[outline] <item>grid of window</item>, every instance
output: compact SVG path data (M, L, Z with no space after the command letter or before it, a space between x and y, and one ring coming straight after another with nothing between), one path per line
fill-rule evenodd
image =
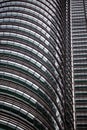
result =
M87 27L86 22L86 1L84 0L73 0L72 3L72 31L73 53L74 72L74 76L75 90L75 96L76 112L76 124L77 130L86 130L87 128L87 86L86 88L87 82L87 30L86 25Z

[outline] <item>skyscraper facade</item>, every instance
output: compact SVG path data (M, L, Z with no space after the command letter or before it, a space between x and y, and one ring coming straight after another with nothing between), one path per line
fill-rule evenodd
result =
M71 43L70 45L71 37L71 32L70 17L70 1L68 0L66 0L66 49L65 56L66 54L65 58L66 56L65 65L66 63L65 67L66 66L65 72L66 74L65 75L66 79L65 77L66 81L65 86L66 86L65 93L66 100L65 98L66 105L65 103L66 109L65 107L66 111L65 114L66 112L66 118L65 116L67 126L66 130L71 129L73 130L73 113L74 115L72 106L73 104L73 97L72 99L73 95L72 96L73 91L71 85L72 87L72 77L71 62L71 58L72 60L71 55Z
M66 129L73 130L73 119L72 96L71 63L70 34L70 22L69 24L70 14L68 9L69 5L69 1L63 0L21 0L23 1L17 0L0 0L0 128L12 130L68 130Z
M76 129L79 130L86 130L87 128L87 1L85 0L72 0L71 6L72 8L71 7L72 23L72 35L73 51L73 57L74 73L74 78L75 94L75 105L76 121Z

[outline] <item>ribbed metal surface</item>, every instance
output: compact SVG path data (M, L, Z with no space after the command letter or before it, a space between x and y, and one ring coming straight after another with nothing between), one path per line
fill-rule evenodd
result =
M77 1L79 0L73 0L72 3L72 33L73 47L73 51L74 73L75 90L75 96L76 112L76 124L77 130L86 130L87 128L87 36L86 19L86 14L85 1L81 0Z
M66 57L65 61L66 65L66 68L65 72L66 74L65 78L66 82L65 87L66 85L65 94L65 98L66 96L65 103L65 108L66 110L65 115L66 125L67 123L66 128L66 130L70 129L71 130L75 129L73 127L73 121L74 123L73 118L73 106L72 108L73 104L73 100L72 96L73 98L72 94L73 90L72 89L72 76L71 71L72 73L71 68L71 43L70 45L71 38L71 34L70 19L70 1L66 0Z
M65 122L64 105L65 97L64 93L65 87L65 63L64 65L65 59L65 19L66 8L65 5L65 0L60 1L54 0L22 0L21 2L18 0L1 0L0 3L0 124L5 125L14 129L21 130L63 130L65 126Z

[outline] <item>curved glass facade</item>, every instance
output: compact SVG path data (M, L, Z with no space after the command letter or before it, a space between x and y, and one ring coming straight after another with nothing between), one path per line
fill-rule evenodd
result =
M0 124L6 125L12 129L23 130L61 130L65 129L66 124L65 117L65 106L64 108L65 102L65 78L66 74L65 69L66 71L65 65L66 39L66 33L65 29L66 23L66 4L65 0L60 1L54 0L22 0L21 2L18 0L1 0L0 3L0 111Z

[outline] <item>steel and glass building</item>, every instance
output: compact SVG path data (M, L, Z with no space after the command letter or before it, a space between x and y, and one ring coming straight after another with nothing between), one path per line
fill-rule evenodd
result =
M76 121L76 129L79 130L86 130L87 128L87 1L85 0L72 0L71 7L72 7L71 11L72 19L72 35L73 51L73 57L74 73L74 77L75 93L75 105Z
M65 71L66 75L65 73L66 80L65 87L66 85L65 94L65 104L66 102L65 107L66 112L65 110L66 115L65 119L66 117L66 125L67 123L66 128L66 130L73 129L71 130L75 129L73 128L73 124L74 120L73 119L74 115L72 106L73 104L73 94L72 96L73 90L71 86L72 86L72 69L71 71L72 67L71 66L72 62L71 59L72 61L71 54L71 43L70 45L71 37L71 31L70 16L70 1L68 0L66 0L66 54L65 52L66 57L65 55L66 59L65 61L66 67Z
M65 130L70 129L68 130L73 130L73 124L72 91L71 67L70 30L70 14L68 9L70 4L68 0L52 0L0 0L0 129L8 130Z

